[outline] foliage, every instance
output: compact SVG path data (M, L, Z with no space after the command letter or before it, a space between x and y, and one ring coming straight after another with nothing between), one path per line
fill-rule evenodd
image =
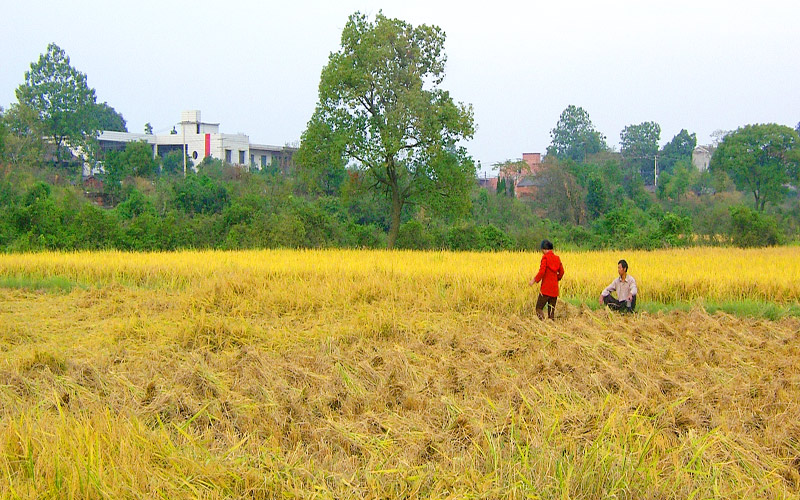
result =
M161 159L161 169L162 173L170 175L181 174L183 173L184 160L180 150L171 150ZM187 170L193 163L192 159L187 155L185 155Z
M593 220L599 217L609 209L611 204L609 197L608 189L605 184L601 175L597 172L593 172L589 177L586 196L586 206L589 218Z
M776 220L772 217L751 209L745 206L734 206L730 208L733 243L737 246L742 247L758 247L773 246L781 243L781 237L778 229Z
M126 121L123 116L112 107L105 102L95 105L92 111L92 118L98 131L110 131L127 132Z
M671 173L678 162L691 163L692 153L697 144L696 133L689 134L687 130L683 129L677 135L661 149L658 155L658 164L659 174L664 173Z
M659 124L654 122L644 122L640 124L626 126L620 134L621 153L630 171L641 176L646 185L654 185L654 159L657 155L661 129Z
M336 166L335 159L343 146L343 156L366 174L373 185L385 191L392 202L388 246L392 247L396 241L405 203L438 204L427 196L464 198L469 193L462 190L468 183L463 181L447 186L441 179L474 178L474 166L458 142L472 137L474 131L472 107L454 103L448 92L439 88L445 74L444 34L438 27L423 25L415 27L401 20L387 18L380 12L373 23L360 13L351 14L342 34L340 51L331 54L320 79L318 104L304 136L308 141L300 146L306 151L300 156L309 162L322 157L324 164ZM326 148L332 152L322 154Z
M25 82L17 88L16 94L19 104L35 110L39 117L44 131L52 138L56 148L56 155L59 162L64 158L62 149L67 141L71 147L83 146L85 150L97 131L97 124L94 114L97 110L95 91L88 86L85 74L80 72L70 65L70 59L60 47L51 43L37 61L30 64L30 70L25 72Z
M320 119L319 115L315 114L309 123L301 138L301 146L295 156L295 161L300 179L305 183L310 192L328 195L336 195L345 179L346 173L346 165L345 152L346 146L343 134L335 134L329 124Z
M596 130L588 114L583 108L569 105L561 114L555 128L550 131L551 143L547 150L547 155L553 155L562 160L569 159L576 161L585 161L588 156L606 150L607 146L605 136Z
M0 148L0 162L7 162L13 166L36 165L43 163L47 150L47 146L43 139L44 135L43 125L34 109L26 105L15 103L0 117L0 127L3 138L2 150Z
M585 201L586 191L577 181L567 168L556 159L545 161L542 169L536 176L538 187L535 198L534 204L542 213L546 213L548 217L560 222L564 222L579 225L584 223L586 219Z
M715 171L722 171L728 174L740 190L746 190L752 193L757 211L763 211L768 204L778 204L786 195L786 184L792 181L797 182L800 177L800 138L797 132L788 127L775 124L743 126L724 138L712 157L710 168Z

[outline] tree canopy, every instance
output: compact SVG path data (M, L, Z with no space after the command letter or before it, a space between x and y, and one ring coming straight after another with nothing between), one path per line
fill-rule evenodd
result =
M606 137L596 130L588 114L583 108L569 105L562 113L556 126L550 133L552 140L547 150L547 155L554 155L560 159L571 159L575 161L584 161L587 155L598 153L607 149Z
M419 25L415 27L404 21L390 18L378 13L374 21L358 12L350 16L342 33L340 50L331 54L328 63L322 70L319 87L319 101L300 145L299 157L311 160L322 158L330 165L336 167L338 163L328 153L342 156L351 168L362 170L375 189L381 189L391 198L391 214L388 247L393 246L398 234L401 212L406 203L418 203L438 208L469 205L468 194L475 176L474 164L459 141L471 138L474 132L472 106L454 102L449 93L439 87L444 78L446 58L444 51L445 34L437 26Z
M99 130L123 132L127 132L126 121L123 116L107 103L103 102L94 106L93 117L95 127Z
M627 164L633 167L641 176L644 182L651 185L654 183L654 159L659 150L658 143L660 136L661 129L659 124L651 121L635 125L629 125L624 128L620 135L621 153Z
M697 144L696 133L689 134L687 130L682 129L673 139L664 146L659 153L659 172L672 172L676 163L683 161L691 161L692 153Z
M753 193L756 210L763 211L767 203L778 203L786 193L786 184L793 181L797 183L800 166L800 139L797 132L790 127L774 124L757 124L744 126L725 136L711 159L710 169L725 171L732 179L738 189Z
M40 55L38 61L31 63L30 70L25 72L25 82L17 88L16 95L20 104L29 107L37 112L47 135L51 137L55 145L58 161L62 159L62 148L66 140L72 146L86 145L87 139L93 139L97 130L97 124L93 113L97 110L95 91L88 86L86 76L71 65L69 58L63 50L55 44L50 43L45 54Z

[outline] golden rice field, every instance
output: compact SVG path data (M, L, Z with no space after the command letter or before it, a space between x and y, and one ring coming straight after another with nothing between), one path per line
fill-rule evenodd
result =
M760 303L794 312L800 300L800 247L762 250L696 249L686 251L561 253L566 271L555 323L537 321L533 308L537 291L526 284L538 268L540 254L348 251L185 252L144 254L98 253L0 255L0 498L667 498L800 498L800 318L791 313L774 320L706 311L714 304ZM600 291L615 277L617 259L626 258L639 285L641 313L622 317L594 307Z

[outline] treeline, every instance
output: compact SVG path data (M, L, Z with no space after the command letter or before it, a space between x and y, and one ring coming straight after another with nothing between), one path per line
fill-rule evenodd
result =
M143 176L132 175L132 167L122 169L129 174L118 181L114 175L104 175L104 184L88 186L77 183L78 173L51 166L5 168L0 183L0 248L4 251L115 249L145 251L193 248L245 249L250 248L315 248L328 247L385 248L389 223L389 200L382 194L370 189L354 171L343 177L333 195L316 195L300 177L272 168L252 172L215 160L207 160L186 177L158 166ZM489 250L536 250L542 238L552 239L562 248L590 249L609 248L659 248L703 244L755 246L785 242L796 229L797 211L782 213L782 218L757 212L741 204L741 195L732 190L712 195L691 195L681 202L663 202L644 190L631 193L612 189L592 174L581 181L580 169L595 172L599 169L567 163L558 167L563 175L573 175L576 190L585 181L582 202L589 207L600 202L602 210L585 209L582 223L570 220L575 212L562 202L564 196L547 190L564 184L553 182L551 188L543 188L539 201L524 201L475 186L471 196L471 210L466 216L441 214L409 205L404 209L396 248L416 249ZM615 160L607 160L600 168L613 173ZM542 217L542 206L550 206L549 217Z

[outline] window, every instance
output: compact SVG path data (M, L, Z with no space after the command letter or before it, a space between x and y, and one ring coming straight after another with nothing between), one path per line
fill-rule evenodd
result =
M245 151L239 151L239 163L240 165L244 165L245 163Z
M255 157L252 153L250 156L250 164L253 165L255 164Z
M200 132L200 125L198 122L196 125L196 132L199 136Z
M232 152L230 149L226 149L225 152L225 161L228 163L232 163Z
M265 155L261 155L261 166L262 168L267 166L267 156Z

